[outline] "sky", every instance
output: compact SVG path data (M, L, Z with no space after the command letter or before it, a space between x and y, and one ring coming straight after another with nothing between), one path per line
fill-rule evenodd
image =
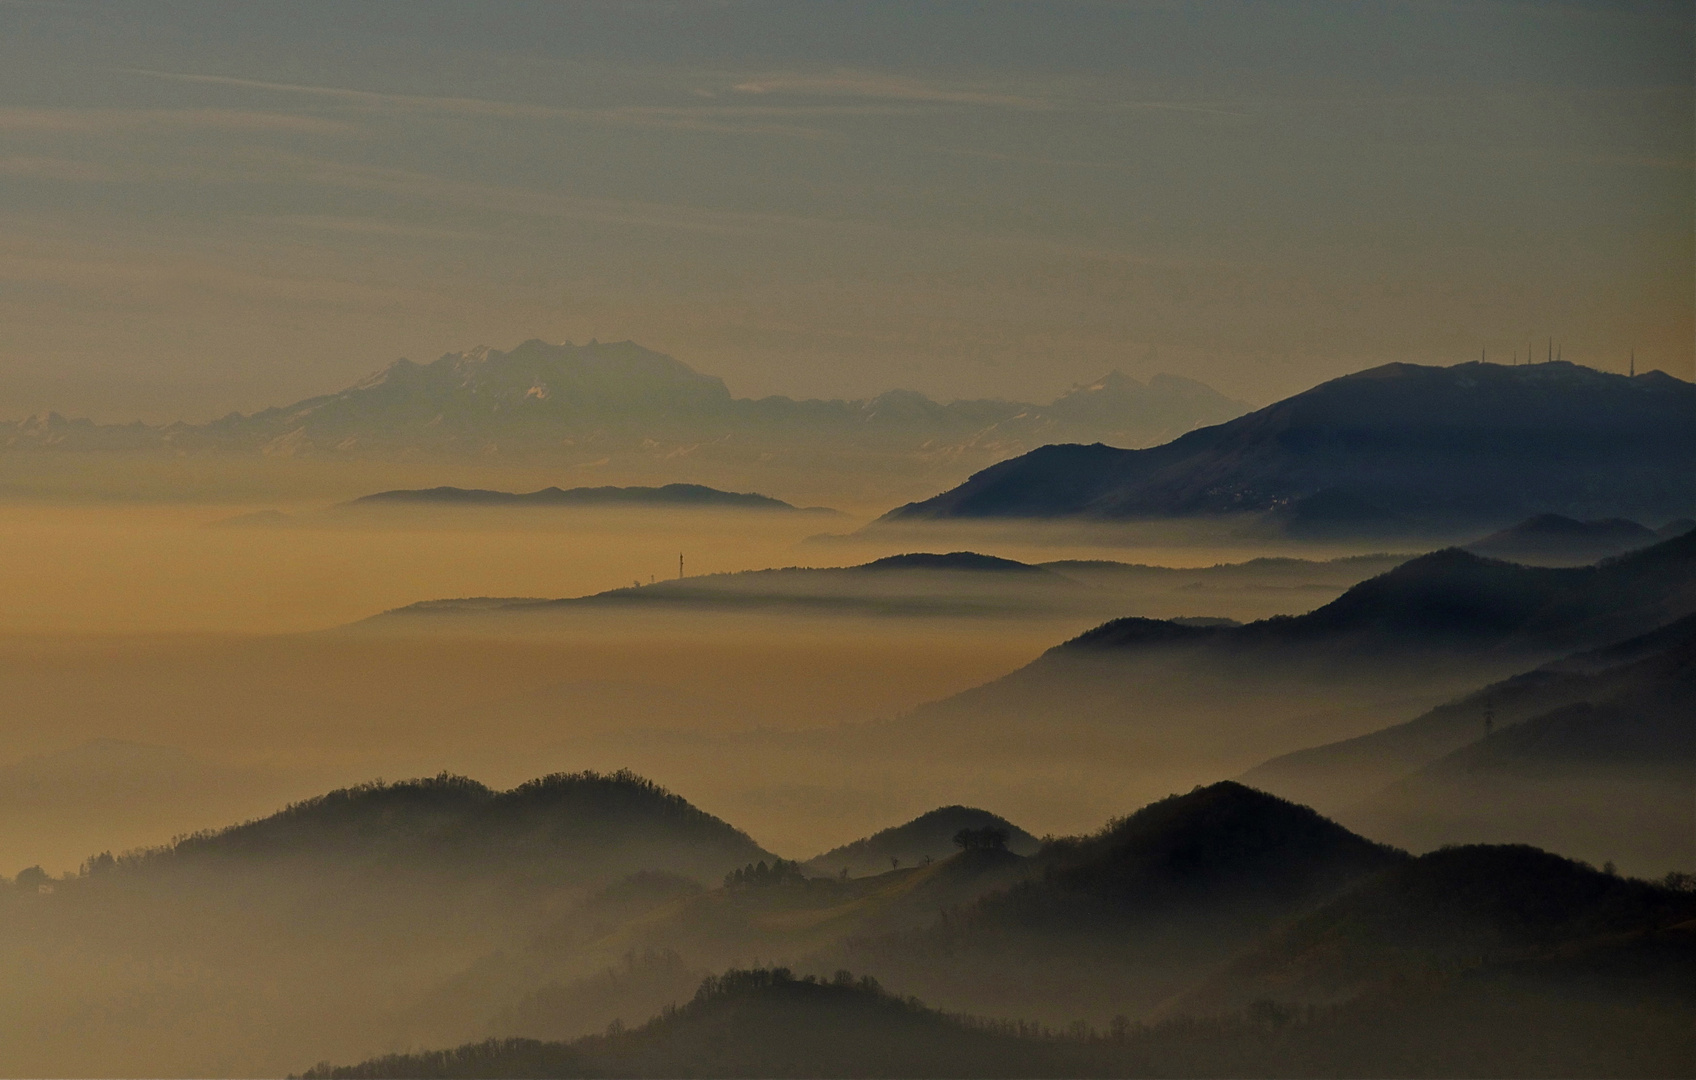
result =
M737 395L861 397L904 386L944 399L990 396L1043 401L1107 371L1186 374L1257 405L1376 363L1543 357L1553 338L1568 361L1693 376L1696 18L1689 3L712 3L66 3L0 2L0 419L51 409L106 421L206 419L338 390L403 355L419 361L482 344L631 339L724 378Z

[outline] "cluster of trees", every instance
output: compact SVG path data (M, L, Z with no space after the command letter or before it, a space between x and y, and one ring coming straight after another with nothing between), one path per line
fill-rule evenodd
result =
M785 884L806 884L807 879L798 862L778 858L768 865L764 860L744 866L725 875L724 882L726 888L760 887Z
M1009 831L1003 827L991 825L976 829L968 828L959 830L953 837L953 842L965 851L982 850L1005 850L1010 837Z

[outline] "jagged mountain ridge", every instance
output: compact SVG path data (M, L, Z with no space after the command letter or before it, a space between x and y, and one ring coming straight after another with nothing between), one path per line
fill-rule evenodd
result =
M839 443L934 451L942 444L978 444L986 452L1084 436L1143 445L1240 414L1246 407L1195 381L1163 373L1145 385L1116 371L1094 384L1075 388L1050 405L981 399L939 403L911 390L893 390L867 400L734 398L722 380L632 342L553 345L533 338L507 352L483 347L423 364L403 359L345 390L250 414L233 413L207 424L97 425L52 414L0 425L0 448L225 450L285 456L425 449L443 452L561 452L591 446L601 449L640 448L644 439L666 441L738 440Z
M1066 518L1121 519L1254 513L1276 526L1285 517L1308 529L1344 531L1365 524L1378 531L1397 523L1434 530L1505 524L1537 513L1660 519L1689 514L1696 505L1696 424L1696 386L1657 371L1630 378L1560 362L1511 367L1474 362L1448 368L1393 363L1336 379L1255 412L1150 449L1123 450L1103 445L1050 445L990 467L950 491L891 511L884 521L906 522L955 518Z

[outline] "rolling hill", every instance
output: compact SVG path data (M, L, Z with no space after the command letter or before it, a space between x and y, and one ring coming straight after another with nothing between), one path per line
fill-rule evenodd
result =
M1258 515L1307 535L1420 531L1440 534L1511 523L1533 514L1667 519L1696 509L1696 477L1688 466L1696 457L1696 387L1659 372L1629 378L1558 362L1517 367L1472 363L1443 368L1397 363L1344 376L1240 418L1140 451L1102 445L1050 445L983 470L955 489L889 512L883 522L997 518L1137 519L1211 515Z
M1081 1016L1103 1023L1116 1012L1138 1017L1277 925L1405 856L1349 832L1309 810L1234 783L1224 782L1154 803L1090 836L1049 842L1034 859L1023 881L946 913L940 921L920 931L857 938L825 957L874 971L933 1000L967 1011L1033 1017L1057 1024Z
M90 859L83 873L25 890L0 889L0 1019L10 1034L0 1041L0 1071L37 1074L49 1063L88 1075L281 1072L303 1044L352 1053L404 1025L405 1010L426 991L490 953L523 946L574 904L620 878L642 870L716 878L734 866L772 856L740 831L637 776L586 773L545 777L503 792L454 776L339 790L243 825L185 837L163 848Z
M1543 514L1531 518L1466 545L1466 550L1489 557L1533 565L1566 565L1585 564L1652 544L1663 537L1638 523L1621 518L1581 521L1555 514Z
M1008 834L1007 849L1015 854L1028 856L1036 852L1041 844L1035 837L1000 816L978 809L955 805L930 811L904 824L886 829L818 855L803 865L815 874L832 874L844 869L852 876L883 872L891 863L911 865L950 857L956 853L955 834L966 829L1000 828Z
M1696 919L1696 895L1610 874L1526 845L1450 847L1387 869L1290 926L1234 962L1204 985L1169 1004L1166 1011L1187 1014L1226 1013L1267 998L1290 1004L1329 1003L1470 968L1553 955L1634 935L1653 937ZM1677 933L1676 955L1691 956L1689 926ZM1696 985L1687 971L1680 980L1687 992Z

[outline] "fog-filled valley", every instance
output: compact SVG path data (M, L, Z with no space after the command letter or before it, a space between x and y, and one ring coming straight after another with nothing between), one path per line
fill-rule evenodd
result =
M429 1069L588 1075L765 1071L778 1059L828 1072L869 1044L887 1052L851 1075L1131 1075L1362 1069L1393 1030L1411 1060L1546 1074L1654 1074L1689 1059L1687 978L1696 757L1690 722L1696 535L1678 525L1596 565L1526 566L1450 548L1424 554L1164 527L939 526L919 552L911 532L843 531L815 540L817 518L760 509L390 507L349 515L343 499L231 526L227 506L20 505L6 543L33 562L37 595L81 596L78 626L9 626L3 646L13 760L0 767L7 874L3 1072L253 1076L372 1059L357 1075L418 1075L424 1060L380 1055L465 1044ZM1542 1032L1559 1057L1516 1058L1476 1031L1434 1058L1437 1034L1477 1020L1483 994L1498 1021ZM338 594L324 603L243 571L293 545L300 575ZM1420 889L1460 895L1456 910L1404 926ZM148 598L117 587L127 558L160 568ZM775 1033L804 1015L812 1035L792 1046ZM117 520L137 523L128 544L105 532ZM450 566L458 589L421 588ZM1566 898L1533 916L1530 896Z
M1696 1078L1696 41L1696 7L1646 0L1498 4L925 0L538 3L533 0L0 2L0 1078L590 1078Z

